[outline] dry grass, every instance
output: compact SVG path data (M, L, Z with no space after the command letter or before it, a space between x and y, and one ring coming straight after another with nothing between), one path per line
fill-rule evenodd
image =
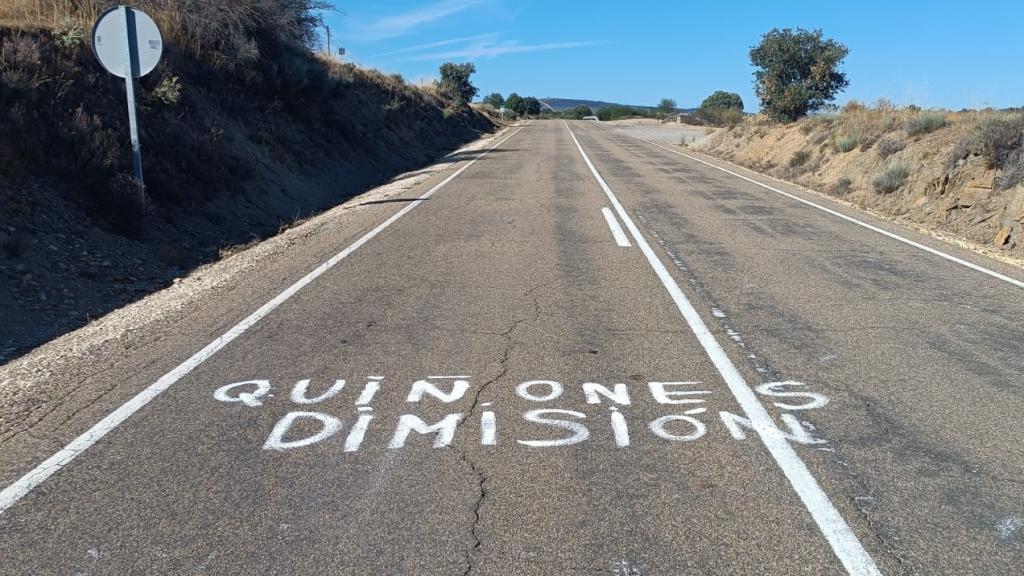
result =
M319 23L318 10L330 8L329 4L316 0L137 0L132 4L154 18L165 38L183 51L196 56L206 56L216 63L249 63L259 57L256 38L265 34L303 47L311 47L317 42L316 27ZM0 5L0 26L33 30L53 30L72 24L89 31L97 18L113 4L107 0L4 0Z
M883 102L870 107L854 103L835 113L818 115L792 123L763 125L752 119L737 129L720 131L700 148L708 153L798 184L844 197L851 203L963 237L978 244L996 244L1000 249L1024 254L1024 242L1018 242L1016 249L1006 241L1005 228L1024 217L1024 110L924 111L915 107L898 108ZM859 144L855 147L843 137L857 136ZM963 193L969 194L970 202L958 203Z

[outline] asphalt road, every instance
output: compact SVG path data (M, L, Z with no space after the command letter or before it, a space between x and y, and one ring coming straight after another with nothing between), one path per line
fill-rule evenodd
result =
M39 408L32 423L9 421L0 450L0 574L500 574L613 575L806 574L1024 574L1024 293L1022 272L771 181L772 190L696 159L593 123L543 121L509 130L491 152L468 154L400 200L367 206L355 221L270 262L257 279L216 295L140 345L119 349L82 374L54 374L75 381L74 389ZM942 253L935 254L780 193L789 193Z

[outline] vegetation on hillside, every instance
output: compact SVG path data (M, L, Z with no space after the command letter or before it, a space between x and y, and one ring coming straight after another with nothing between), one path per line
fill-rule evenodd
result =
M317 29L321 24L320 12L332 8L330 3L319 0L233 0L226 2L203 0L137 0L131 5L152 16L160 28L165 41L179 51L221 68L237 68L252 65L261 58L260 49L271 43L280 43L311 49L318 45ZM58 41L72 36L84 41L85 34L100 15L113 5L106 0L5 0L0 7L0 26L18 29L52 31Z
M314 158L348 151L372 155L392 136L413 146L422 137L444 132L440 110L456 102L466 92L425 91L406 84L401 78L314 56L316 11L325 4L309 0L236 0L226 3L191 0L149 0L136 3L159 22L167 38L164 60L155 72L140 80L140 116L147 175L147 195L155 207L192 205L218 195L239 192L246 184L257 159L234 145L245 140L287 163L307 164ZM103 72L95 61L82 28L107 4L96 1L51 1L13 0L0 8L0 23L18 23L20 28L0 28L0 123L5 127L0 143L0 173L19 175L35 172L75 181L75 198L106 225L121 229L139 224L141 207L125 189L124 174L130 173L125 145L126 123L122 81ZM410 126L407 114L428 114Z
M5 327L21 324L39 327L17 332L17 338L47 338L159 287L204 261L217 258L222 248L276 233L281 226L329 207L399 173L420 167L494 127L488 119L439 88L410 86L398 75L365 69L315 53L318 2L307 0L141 0L133 4L153 15L165 37L164 58L156 70L137 82L138 111L146 179L144 199L132 177L123 81L105 72L95 60L86 31L107 2L88 0L6 0L0 3L0 252L0 278L17 278L16 282L0 282L0 316L12 319ZM0 342L16 336L0 330Z
M1024 251L1024 112L1017 110L989 110L952 112L895 106L881 99L874 107L851 101L836 112L809 116L792 123L778 124L766 116L753 117L738 126L720 131L704 147L710 153L771 175L842 196L861 205L937 227L1004 250Z

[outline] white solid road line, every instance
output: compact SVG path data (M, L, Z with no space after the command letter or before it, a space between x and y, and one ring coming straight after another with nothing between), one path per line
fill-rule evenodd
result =
M611 210L607 207L602 207L602 213L607 223L618 246L623 247L630 247L631 245L627 237Z
M711 167L757 185L761 187L822 211L854 224L929 253L1019 287L1024 288L1024 282L927 246L894 233L880 228L811 201L773 187L725 168L644 138L636 138L652 145Z
M802 501L848 574L852 576L880 576L881 572L806 465L797 454L699 315L590 160L566 121L565 125L585 162L630 232L636 244L645 256L698 340L750 421L761 440Z
M219 351L289 299L306 286L322 275L454 179L492 150L503 144L524 128L520 127L480 155L470 161L408 205L286 289L201 350L166 374L72 441L62 449L45 460L12 484L0 492L0 515L32 490L97 442L172 385Z

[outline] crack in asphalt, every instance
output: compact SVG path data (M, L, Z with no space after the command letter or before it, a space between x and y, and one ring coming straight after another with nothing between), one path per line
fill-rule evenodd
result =
M502 355L498 362L500 369L496 375L476 388L469 410L456 426L456 430L475 415L483 392L492 384L505 377L508 371L508 363L515 346L514 332L524 323L538 320L541 313L540 304L535 292L555 282L554 280L534 286L522 295L531 299L533 307L532 315L525 318L513 319L511 326L502 333L486 333L504 337L506 341ZM461 576L469 576L473 570L473 555L483 545L483 541L477 531L481 520L481 509L488 495L487 486L488 478L485 472L469 455L467 451L461 449L454 443L448 447L454 451L475 477L479 494L473 506L473 520L470 530L472 544L465 554L465 568Z

